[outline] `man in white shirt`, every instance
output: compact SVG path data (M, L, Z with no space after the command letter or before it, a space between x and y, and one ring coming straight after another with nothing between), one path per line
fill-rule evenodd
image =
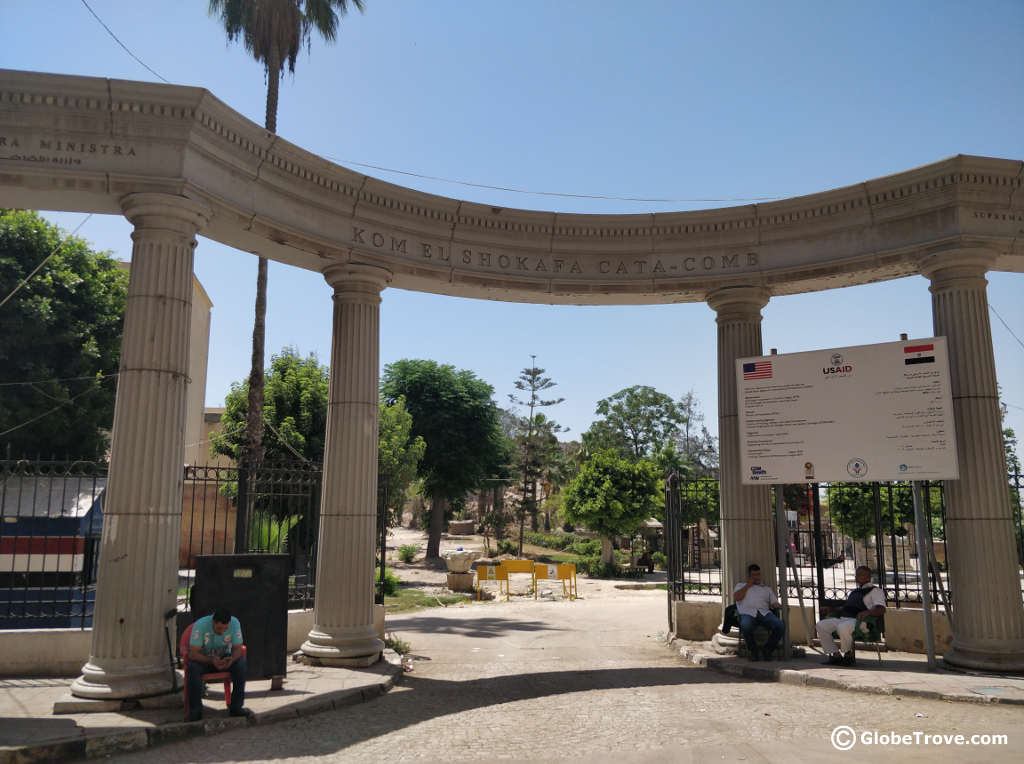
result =
M825 618L817 623L816 630L823 650L827 656L826 663L854 666L853 635L858 619L867 616L880 616L884 614L886 602L884 591L879 587L871 583L871 569L865 565L856 568L855 577L858 588L852 592L839 608L838 617ZM840 646L836 645L833 636L834 631L840 636Z
M770 608L780 606L777 597L773 590L761 584L761 570L757 564L749 564L747 583L736 583L733 596L736 602L740 631L746 643L752 661L771 660L775 649L785 634L785 627L782 621L772 612ZM757 625L763 626L769 630L769 637L761 651L754 638L754 630Z

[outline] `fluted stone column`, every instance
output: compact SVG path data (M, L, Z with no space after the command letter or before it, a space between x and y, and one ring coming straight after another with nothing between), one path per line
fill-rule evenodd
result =
M707 302L717 315L718 335L718 378L720 473L720 510L722 551L721 570L723 606L731 604L734 584L746 580L746 568L751 562L761 565L763 584L773 588L777 585L774 536L769 487L742 485L740 470L740 441L735 362L738 358L762 355L761 310L768 303L770 294L762 288L738 286L720 289L708 295ZM734 648L737 638L716 633L713 642L722 649Z
M125 216L134 224L132 256L112 436L109 478L107 485L90 658L70 688L76 696L99 699L141 697L169 691L172 686L165 614L176 606L186 418L194 237L211 215L205 204L183 197L156 193L131 194L121 201Z
M985 249L962 249L924 256L919 269L931 282L934 334L947 337L960 478L946 482L946 545L953 602L953 649L943 657L950 665L989 670L1024 670L1024 618L1002 436L985 275L996 256Z
M379 659L383 646L374 626L373 605L377 485L379 374L379 316L380 294L392 275L381 267L353 264L328 266L323 275L334 290L334 303L330 387L318 550L314 626L300 649L307 659L330 666L367 666Z

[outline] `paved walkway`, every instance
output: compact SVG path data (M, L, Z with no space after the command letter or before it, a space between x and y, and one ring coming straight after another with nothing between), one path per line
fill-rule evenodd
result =
M72 678L0 679L0 763L42 760L58 761L101 757L120 752L142 749L172 741L248 727L251 723L266 724L331 710L349 704L362 702L387 692L402 671L399 657L388 650L387 659L367 669L353 670L320 668L289 662L285 689L271 692L269 680L248 682L246 689L246 706L255 712L254 722L228 716L221 686L211 684L205 704L205 718L201 722L185 723L180 695L142 701L137 707L114 712L53 714L54 707L63 704L74 705L76 701L68 692Z
M874 650L858 652L856 668L824 665L824 656L810 649L804 657L791 660L753 663L742 657L716 655L709 644L676 640L673 644L679 647L680 655L692 664L734 676L811 687L833 688L879 695L889 695L977 703L998 703L1024 706L1024 676L1018 676L954 670L945 667L939 655L935 671L928 671L926 655L895 652L882 652L880 661Z
M1020 759L1024 746L1023 679L924 672L922 660L890 653L879 668L866 656L858 670L834 669L807 658L781 667L711 657L712 671L692 664L704 653L696 645L665 642L665 592L621 589L616 596L533 601L533 597L421 611L389 618L388 629L412 645L413 670L383 696L396 669L379 666L362 672L291 667L285 696L256 689L250 706L258 713L251 725L211 710L204 728L179 723L181 708L54 718L43 699L66 691L66 685L48 679L0 683L0 723L5 744L45 743L57 734L83 741L78 748L52 749L54 756L107 754L188 734L204 734L113 759L128 762L240 762L244 761L349 762L457 761L496 759L555 761L578 759L624 762L701 761L848 761L893 754L903 761L982 761ZM1006 734L1010 744L986 747L924 744L866 747L861 739L854 754L838 752L829 741L840 723L859 734ZM840 688L869 686L883 688L869 694ZM942 702L945 697L976 702Z

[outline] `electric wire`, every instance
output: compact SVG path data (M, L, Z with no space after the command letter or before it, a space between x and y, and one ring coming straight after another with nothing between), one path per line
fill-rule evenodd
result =
M146 64L127 47L112 31L103 21L89 5L85 0L81 0L82 3L90 13L115 41L138 63L163 82L170 84L168 80L163 77Z
M89 213L79 224L69 236L61 239L50 254L41 262L37 265L35 269L18 284L0 303L0 307L7 303L14 295L30 281L33 277L61 248L70 238L74 236L93 215L93 213Z
M581 194L562 192L533 190L493 185L429 175L324 155L324 158L347 165L352 165L380 170L386 172L424 179L484 189L529 195L533 195L568 198L636 202L671 203L708 203L773 201L784 197L775 196L718 198L691 198L687 199L667 198L655 198L624 196Z
M992 311L1007 330L1021 346L1024 349L1024 342L1014 332L1002 317L990 301L989 306L990 310Z
M41 414L6 430L0 432L0 437L3 437L24 427L48 416L63 407L73 402L78 398L93 390L92 386L66 400L61 402L56 406Z
M119 376L119 373L101 373L98 375L93 375L65 378L59 378L21 382L0 382L0 387L15 386L30 386L54 383L59 382L84 380L87 379L101 381L108 378L115 378Z
M325 159L351 165L379 170L385 172L469 187L520 194L565 198L632 202L643 203L719 203L770 201L784 198L777 196L717 198L699 198L683 199L582 194L551 191L539 191L460 180L386 167L378 165L324 155ZM170 85L169 81L156 72L131 51L112 31L88 4L85 0L80 1L113 39L137 62L162 81Z

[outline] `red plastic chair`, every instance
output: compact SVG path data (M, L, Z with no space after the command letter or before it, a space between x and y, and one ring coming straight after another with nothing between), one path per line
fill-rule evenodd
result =
M179 651L182 657L182 664L186 677L186 686L184 694L184 704L186 717L190 714L187 686L187 671L189 660L189 645L192 629L194 624L190 624L185 630L179 643ZM232 677L230 671L222 671L220 672L210 672L203 675L203 683L223 682L225 702L230 708L232 687ZM247 652L246 646L242 645L242 657L246 657Z

